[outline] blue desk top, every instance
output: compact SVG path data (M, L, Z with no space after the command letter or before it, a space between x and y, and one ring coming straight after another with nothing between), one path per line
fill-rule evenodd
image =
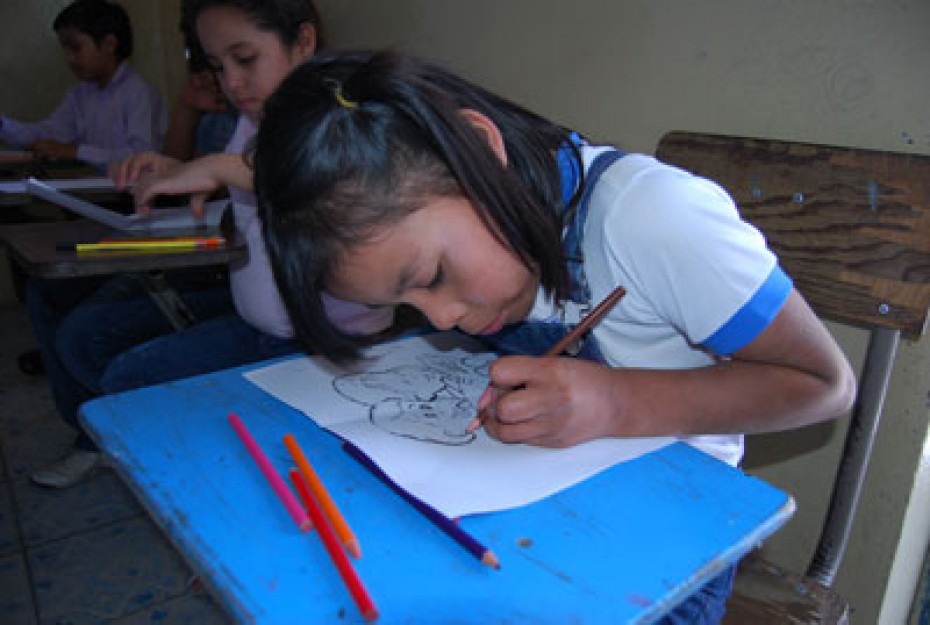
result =
M485 567L343 452L339 439L240 377L244 367L98 399L83 405L82 419L87 431L112 459L114 466L233 618L250 623L364 622L315 532L302 533L264 479L226 419L229 411L239 414L282 476L293 463L281 439L289 431L296 437L361 543L363 558L352 562L380 611L379 623L639 623L655 620L773 532L794 512L790 496L680 442L613 468L543 501L511 511L462 518L461 525L496 553L503 567L498 571Z

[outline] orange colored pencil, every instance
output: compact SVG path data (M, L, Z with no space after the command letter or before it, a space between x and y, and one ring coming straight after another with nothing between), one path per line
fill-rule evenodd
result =
M291 468L289 472L289 476L316 528L323 544L349 591L364 618L369 621L377 620L379 615L377 608L358 576L351 562L343 550L333 529L329 524L319 505L314 499L304 479L298 470Z
M361 548L359 542L344 519L335 503L332 499L293 435L289 433L284 436L285 445L300 472L339 538L349 553L356 559L361 558Z

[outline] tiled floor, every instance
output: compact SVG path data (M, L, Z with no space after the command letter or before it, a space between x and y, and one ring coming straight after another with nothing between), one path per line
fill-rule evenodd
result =
M70 446L74 433L58 419L43 377L24 376L16 366L16 355L35 344L22 306L8 305L0 308L0 509L0 623L7 625L97 624L140 625L144 623L213 625L229 622L216 605L190 584L192 572L111 469L103 470L89 480L67 490L46 490L30 484L28 474L35 468L57 458Z

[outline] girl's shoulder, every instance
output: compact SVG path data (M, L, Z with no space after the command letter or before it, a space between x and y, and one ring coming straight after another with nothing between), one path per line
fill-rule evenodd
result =
M679 236L686 238L723 218L727 220L738 218L736 207L728 193L715 182L662 162L650 155L629 152L618 160L605 171L595 183L591 200L591 216L629 243L653 241L661 239L674 240Z
M667 164L650 155L639 153L625 153L590 183L595 185L593 190L601 201L637 201L639 205L669 204L673 207L682 202L715 202L731 203L729 195L715 182L695 175L683 169ZM582 150L585 172L592 172L592 166L598 157L612 150L609 146L589 146Z

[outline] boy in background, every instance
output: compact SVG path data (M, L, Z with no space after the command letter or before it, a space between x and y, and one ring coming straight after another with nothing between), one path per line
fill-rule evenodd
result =
M137 152L160 150L167 123L167 115L160 93L131 68L127 60L133 52L133 37L129 17L121 6L107 0L76 0L59 13L53 24L69 68L81 82L67 94L55 112L49 118L33 123L25 123L0 115L0 141L31 150L39 157L83 161L104 172L111 165Z

